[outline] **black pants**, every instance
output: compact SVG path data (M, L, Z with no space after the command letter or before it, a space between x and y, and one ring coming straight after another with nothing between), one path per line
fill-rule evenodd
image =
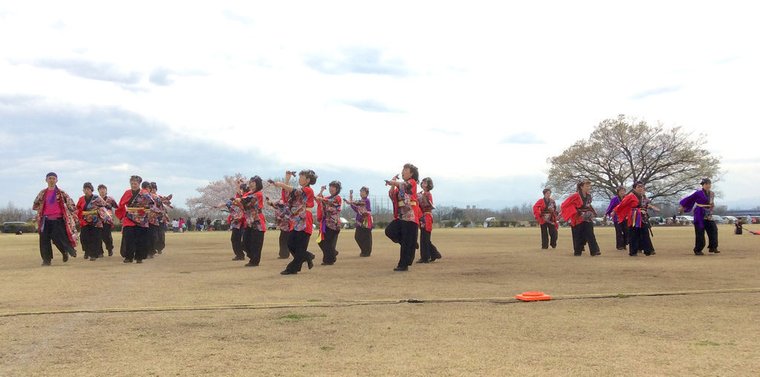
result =
M705 234L706 232L709 242L707 246L708 250L712 251L717 250L718 246L718 231L717 226L714 221L710 220L704 220L704 229L699 229L695 224L695 234L696 238L695 243L694 252L700 252L704 249L705 245Z
M245 256L243 240L244 228L231 228L231 237L230 239L233 252L236 257L240 258L244 258Z
M303 231L289 231L288 247L293 256L293 260L286 266L286 270L293 272L301 272L302 264L309 259L313 259L313 255L307 250L310 238L311 235Z
M63 219L52 220L44 219L43 226L39 233L39 240L40 254L43 261L51 261L53 257L52 244L55 244L56 248L63 254L69 253L73 255L75 252L69 241L65 228L65 224Z
M576 251L579 246L581 252L585 250L585 244L586 244L585 240L580 240L580 237L578 233L579 233L580 229L578 226L571 226L572 243L574 252ZM577 254L580 255L579 251ZM580 245L577 244L580 242Z
M100 228L101 236L101 240L109 254L111 256L114 248L113 241L112 231L113 225L111 224L104 224L102 228ZM102 251L102 244L101 249Z
M290 233L290 231L282 231L281 229L279 237L279 257L280 259L284 259L289 257L291 253L288 247L288 241Z
M149 225L148 245L148 253L151 257L157 253L157 248L156 250L159 234L159 225Z
M558 234L557 229L555 224L547 222L541 225L541 239L542 249L548 249L550 244L552 248L556 248L557 244L557 240Z
M93 225L88 225L81 228L80 234L80 238L82 249L84 252L84 258L97 258L103 255L101 236L101 229L96 227Z
M420 258L425 261L437 259L441 258L441 255L434 244L432 244L431 239L431 234L432 233L420 228Z
M401 243L401 220L395 218L392 222L387 225L384 231L386 236L394 243Z
M414 260L417 242L418 231L419 229L418 224L412 221L404 221L399 221L400 237L400 256L398 264L398 267L403 268L412 265Z
M643 251L646 255L650 255L654 250L649 230L649 225L645 223L641 228L633 227L629 227L629 236L630 234L629 243L629 255L636 255L639 251Z
M319 246L323 253L323 257L322 262L326 264L334 264L337 260L337 256L338 252L336 248L337 244L338 236L341 230L334 230L326 227L326 228L323 234L324 238L318 242L318 246Z
M600 250L594 234L594 227L593 223L584 221L578 224L574 227L575 233L574 251L575 255L580 255L585 244L589 245L590 254L595 255L600 254Z
M372 249L372 233L371 229L362 227L356 227L354 237L360 249L360 256L366 257L371 255Z
M256 265L260 263L262 249L263 245L264 237L265 232L253 229L254 228L246 228L243 234L243 244L244 250L250 260L249 263Z
M165 248L165 240L166 226L162 224L157 226L154 241L154 249L157 253L161 254Z
M147 258L149 243L149 228L137 226L129 226L123 228L123 237L122 241L123 245L121 252L122 257L129 260L141 260Z
M624 222L615 223L616 247L617 250L623 250L628 244L628 225Z

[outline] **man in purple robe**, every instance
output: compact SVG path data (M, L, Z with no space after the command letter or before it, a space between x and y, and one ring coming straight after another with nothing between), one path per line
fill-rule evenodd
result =
M719 253L718 246L718 236L717 225L712 219L712 212L714 208L714 192L711 191L711 179L705 178L700 182L702 189L696 191L692 194L684 198L680 202L680 212L691 212L693 208L693 222L696 237L694 251L695 255L704 255L702 251L705 246L705 234L706 232L709 242L707 246L710 253Z

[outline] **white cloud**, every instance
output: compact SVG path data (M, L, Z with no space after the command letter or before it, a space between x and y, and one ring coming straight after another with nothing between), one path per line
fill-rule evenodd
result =
M629 4L602 1L576 2L386 2L375 4L346 1L304 2L299 3L227 1L199 5L138 1L125 8L91 1L12 2L1 7L0 35L15 35L0 41L0 95L31 96L64 106L118 107L184 135L242 151L255 149L288 166L342 166L392 174L403 162L414 161L426 175L470 179L544 174L547 158L588 134L599 121L622 113L708 135L708 149L726 158L757 157L756 141L760 136L754 113L760 56L755 46L760 27L745 2L689 3L638 2ZM754 189L738 182L738 191ZM503 144L506 139L524 144ZM758 173L741 171L757 179Z

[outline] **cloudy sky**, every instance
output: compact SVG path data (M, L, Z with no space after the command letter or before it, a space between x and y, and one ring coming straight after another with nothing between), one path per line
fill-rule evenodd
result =
M308 1L218 1L192 5L185 2L19 1L0 1L0 204L30 205L48 170L58 171L61 187L79 196L82 182L104 183L120 195L132 173L157 181L163 193L175 193L175 203L183 204L200 185L237 172L279 177L284 169L312 168L320 175L319 185L339 178L348 189L368 185L377 196L383 194L382 180L398 172L406 161L418 165L422 176L434 176L436 204L500 208L537 200L546 177L547 159L587 135L601 120L622 114L708 136L707 149L721 157L725 173L718 188L729 206L760 206L758 103L760 54L757 41L760 24L746 2L578 1L509 2L505 1L414 2Z

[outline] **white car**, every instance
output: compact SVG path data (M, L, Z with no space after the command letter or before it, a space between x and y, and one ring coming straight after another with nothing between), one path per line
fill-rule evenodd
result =
M716 215L712 215L712 219L715 223L720 224L725 224L729 222L724 218L724 217Z

